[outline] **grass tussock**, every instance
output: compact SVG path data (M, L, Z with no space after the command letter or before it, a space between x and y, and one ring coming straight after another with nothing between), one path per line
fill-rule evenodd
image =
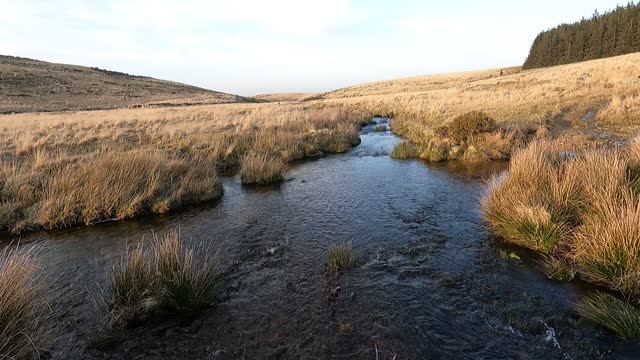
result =
M535 131L528 129L498 127L494 119L485 113L478 111L473 111L468 113L462 114L443 124L417 134L412 132L409 128L398 127L394 128L398 134L405 137L414 143L419 157L429 161L464 160L494 160L508 158L513 151L531 139L535 135ZM396 127L398 122L393 122Z
M251 153L243 157L241 161L240 175L242 184L268 184L280 182L284 180L284 176L287 166L285 161L278 157L274 157L267 154L259 154Z
M582 278L620 291L631 296L640 296L640 203L640 199L632 173L635 162L633 151L603 150L590 150L581 154L565 154L557 142L539 141L513 155L508 173L495 178L491 181L482 205L485 216L497 234L506 240L571 262Z
M41 328L49 309L45 300L47 293L46 283L39 273L34 256L34 250L18 250L13 247L0 252L0 357L10 359L26 358L33 354L37 353L37 348L45 338L47 333Z
M110 298L104 300L110 328L119 328L138 325L163 314L172 313L191 313L205 308L220 289L220 273L211 259L198 260L194 249L185 247L178 232L174 231L162 237L154 236L149 248L145 249L141 244L127 252L120 263L113 270L110 281Z
M352 247L348 244L338 244L340 245L331 246L328 251L327 260L328 266L331 271L343 271L351 269L356 267L359 265L359 261L358 257L354 253Z
M20 114L0 116L0 172L0 231L18 233L44 228L50 229L171 211L191 204L221 197L221 186L216 173L223 169L239 170L243 159L257 159L250 154L262 154L269 164L261 170L267 171L282 163L330 152L343 152L359 142L359 128L364 119L369 119L368 113L338 105L262 104L235 104L229 105L155 109L150 108L51 114Z
M415 146L411 143L407 141L402 141L394 146L390 156L395 159L408 159L415 158L419 157L419 153Z
M385 132L387 129L388 128L384 125L379 125L375 127L374 128L374 132Z
M614 332L623 339L629 340L640 338L640 311L629 303L621 300L609 294L603 293L594 293L582 299L577 304L576 309L580 315L596 323L609 329Z
M543 271L549 279L560 281L570 281L574 279L576 273L571 264L567 259L546 255L538 262Z

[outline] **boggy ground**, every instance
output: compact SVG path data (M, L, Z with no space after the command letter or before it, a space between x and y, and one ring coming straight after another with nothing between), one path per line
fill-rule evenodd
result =
M498 245L486 227L478 207L485 180L506 167L506 163L452 163L429 165L417 160L397 161L387 156L398 139L385 132L374 132L372 127L365 128L361 144L346 154L331 156L292 167L287 181L275 187L245 188L237 176L224 179L225 197L217 204L168 216L30 235L24 241L44 244L40 262L53 276L59 291L54 305L57 340L51 344L49 355L55 359L201 358L205 359L322 358L371 358L390 359L459 358L632 359L639 349L575 315L572 304L590 289L582 283L553 283L537 271L525 250ZM202 242L217 252L217 258L224 271L224 292L207 312L191 319L182 318L149 324L129 331L118 341L104 337L101 314L90 301L100 294L99 289L122 250L153 230L161 232L179 227L186 241ZM361 267L337 275L325 268L327 248L348 241L361 261Z

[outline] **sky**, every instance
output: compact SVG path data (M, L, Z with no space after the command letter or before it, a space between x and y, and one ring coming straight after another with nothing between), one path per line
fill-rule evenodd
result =
M92 66L186 83L210 89L248 96L265 93L325 91L360 83L411 76L518 65L522 64L536 35L563 22L572 22L591 15L597 9L602 12L615 7L620 2L604 0L538 0L534 1L500 0L400 1L360 0L106 0L0 0L0 54L19 56L55 62Z

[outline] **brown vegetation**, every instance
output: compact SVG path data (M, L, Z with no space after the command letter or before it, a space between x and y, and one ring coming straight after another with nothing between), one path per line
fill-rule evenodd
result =
M73 110L109 109L122 107L209 104L244 102L249 100L239 96L213 91L179 83L140 76L136 76L117 72L74 65L58 64L22 58L0 55L0 113Z
M640 143L633 143L627 151L609 150L591 150L581 154L565 153L558 142L541 141L531 144L528 148L519 151L513 156L508 173L493 179L483 203L485 215L497 234L508 241L546 253L570 260L582 278L620 291L635 298L640 295L640 183L638 168Z
M173 231L162 237L154 236L150 248L144 249L143 242L125 254L120 264L115 267L111 276L110 297L104 300L110 328L117 328L137 325L163 313L174 312L183 313L196 311L206 307L220 288L220 274L216 266L205 254L196 254L192 248L185 247L177 231ZM197 255L204 257L197 260Z
M0 180L0 230L18 233L39 228L54 229L83 223L90 224L106 220L128 218L144 214L172 211L185 205L216 199L223 195L217 172L221 169L240 169L242 160L242 177L245 182L270 182L282 177L284 170L283 163L328 152L343 152L358 142L359 125L369 116L365 113L338 106L310 105L239 104L161 109L131 109L53 114L21 114L0 116ZM252 154L260 154L269 164L258 164Z
M490 153L497 151L509 151L512 147L503 145L511 142L512 131L518 139L520 133L546 135L550 129L553 136L568 136L589 127L594 127L599 130L614 131L626 137L636 134L640 124L640 117L637 112L640 65L640 54L631 54L622 56L542 69L522 71L518 68L504 69L502 76L500 69L409 78L361 85L329 92L315 97L326 102L346 104L376 114L393 116L392 128L397 133L421 147L431 140L434 129L465 113L481 111L494 119L501 134L492 134L489 143L499 142L490 146ZM440 158L437 153L423 156L429 158ZM591 113L595 114L591 122Z
M46 333L42 326L43 321L47 318L48 306L46 302L47 291L46 284L36 265L33 254L33 248L20 250L10 248L0 252L0 357L10 359L25 358L32 354L37 353L37 348L45 338Z
M272 102L299 102L307 98L317 95L313 93L274 93L272 94L263 94L254 96L254 98L261 101Z
M240 175L242 184L263 184L276 183L282 181L284 178L284 173L286 170L286 162L282 159L278 157L265 154L250 153L242 157L241 162Z

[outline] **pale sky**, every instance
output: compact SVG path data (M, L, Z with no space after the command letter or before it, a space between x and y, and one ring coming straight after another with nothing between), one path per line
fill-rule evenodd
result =
M619 1L597 0L538 0L534 1L496 0L408 1L352 0L134 0L39 0L0 0L0 54L26 57L49 61L97 67L181 82L240 95L280 92L309 92L324 91L355 84L407 76L518 65L524 61L533 40L539 31L591 15L597 7L601 12L615 7Z

